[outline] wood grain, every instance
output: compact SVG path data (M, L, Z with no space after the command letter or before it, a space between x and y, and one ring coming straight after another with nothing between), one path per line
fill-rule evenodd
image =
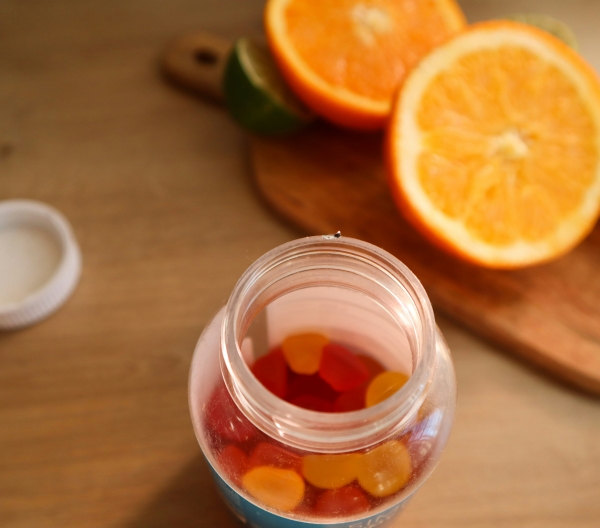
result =
M218 497L192 431L187 404L187 376L194 345L202 329L226 299L243 269L266 251L301 234L283 224L261 205L251 183L246 137L218 107L197 100L163 82L157 63L164 47L178 35L203 29L231 38L260 33L263 0L54 0L50 2L0 1L0 198L29 198L45 201L63 211L73 226L84 256L81 283L66 305L46 321L22 331L0 334L0 527L5 528L235 528L240 526ZM459 396L455 428L439 467L408 506L396 528L597 528L600 523L600 407L597 402L542 377L437 314L437 320L452 349L458 378ZM594 1L474 0L462 2L472 20L514 11L544 11L562 18L576 30L584 51L597 61L600 4Z
M371 242L388 250L402 260L422 281L434 305L473 331L500 344L508 350L587 391L600 395L600 228L596 228L582 244L568 255L552 263L516 271L489 270L462 262L431 246L401 217L391 199L383 168L382 139L380 135L345 132L321 123L287 139L254 138L252 145L254 173L258 187L268 203L284 217L310 234L323 234L341 230L342 234Z

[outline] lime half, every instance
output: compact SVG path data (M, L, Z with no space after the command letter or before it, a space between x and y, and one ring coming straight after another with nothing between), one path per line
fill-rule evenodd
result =
M576 51L578 51L578 43L572 30L565 23L550 16L542 14L528 13L522 14L514 14L506 16L506 19L531 25L543 30L554 36Z
M287 135L300 129L313 120L313 116L296 97L285 83L267 47L245 38L240 38L235 44L226 65L223 81L223 88L226 104L232 117L245 128L253 132L266 135Z

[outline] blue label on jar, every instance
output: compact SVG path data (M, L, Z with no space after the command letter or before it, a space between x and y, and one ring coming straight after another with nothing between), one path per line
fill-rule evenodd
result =
M306 522L281 516L261 508L253 504L234 490L219 476L215 470L211 467L212 474L222 497L229 507L240 520L253 528L372 528L384 526L398 514L407 503L408 498L386 510L364 518L345 522L323 524L316 522Z

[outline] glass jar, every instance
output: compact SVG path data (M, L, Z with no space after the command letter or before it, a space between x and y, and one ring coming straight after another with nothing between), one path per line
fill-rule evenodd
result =
M360 528L384 525L396 515L435 468L449 435L455 409L456 387L452 361L445 340L435 324L432 308L420 281L397 258L375 246L353 239L333 235L295 240L270 251L253 263L238 281L226 305L207 326L196 347L190 371L189 402L195 434L225 502L240 519L254 527L267 528L323 526ZM303 332L317 332L357 353L368 355L390 370L410 375L403 387L379 404L351 412L317 412L288 403L265 388L251 372L252 363L267 351L279 346L286 336ZM257 490L248 475L259 466L265 479ZM307 475L317 470L320 480Z

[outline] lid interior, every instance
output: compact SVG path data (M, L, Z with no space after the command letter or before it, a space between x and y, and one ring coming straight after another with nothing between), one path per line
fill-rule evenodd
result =
M20 303L45 286L57 271L63 255L63 250L61 244L56 235L51 230L31 222L12 222L0 224L0 306Z

